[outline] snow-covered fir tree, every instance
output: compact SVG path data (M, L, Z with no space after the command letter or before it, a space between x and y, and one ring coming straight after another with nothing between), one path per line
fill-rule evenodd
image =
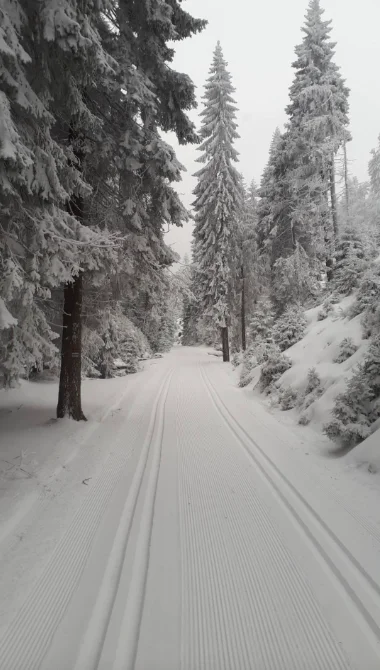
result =
M352 227L345 229L340 235L338 241L336 251L336 262L333 285L338 292L343 294L348 295L357 287L369 264L369 255L362 237L356 228Z
M275 232L276 220L279 183L278 176L275 170L278 158L278 151L281 139L281 132L277 126L273 134L269 149L269 158L263 172L258 192L259 200L257 206L257 245L262 256L269 262L272 252L272 242Z
M281 314L290 305L299 304L303 304L311 298L315 298L318 293L319 287L317 282L315 269L309 258L301 245L297 243L295 250L292 254L277 259L272 268L271 281L271 299L277 314Z
M273 331L273 339L281 351L284 351L302 339L303 335L304 335L307 323L304 312L300 306L296 305L289 307L276 322Z
M289 118L283 135L276 134L268 165L264 173L260 193L259 217L258 226L259 244L272 268L279 259L293 256L300 247L304 253L312 274L318 275L320 263L327 266L328 274L331 278L335 242L338 232L334 166L334 158L338 150L349 138L348 129L348 90L334 61L334 45L330 39L331 26L329 21L323 21L323 11L318 0L311 0L307 10L302 43L296 47L295 75L290 91L290 102L286 110Z
M368 169L369 174L370 178L371 188L375 193L380 194L380 134L378 138L378 143L376 149L371 149L371 158L369 162Z
M270 342L272 338L272 332L274 324L274 319L275 317L272 305L268 298L262 297L255 305L252 318L250 319L248 339L250 345L259 342Z
M372 240L375 239L377 246L380 246L380 137L379 135L377 148L371 151L371 158L369 162L368 169L370 180L369 206L370 210L370 230L372 234Z
M172 149L162 139L158 130L174 130L181 143L198 141L186 111L195 105L194 86L188 77L166 66L173 60L174 50L167 45L201 30L206 23L192 18L177 1L168 0L153 8L149 0L101 4L89 0L83 3L49 0L44 5L44 10L36 14L31 3L22 1L1 6L0 68L2 75L0 89L1 120L0 129L0 192L6 215L2 220L0 288L3 330L1 342L2 377L6 383L34 366L41 366L55 355L44 303L53 288L66 282L60 394L58 414L83 418L80 400L81 345L81 304L83 289L92 281L103 282L104 272L118 266L118 279L132 300L152 291L175 256L162 241L164 224L181 224L188 216L171 184L180 179L181 168ZM117 249L122 235L122 253Z
M254 306L260 292L262 281L257 242L257 187L253 180L247 188L242 179L243 189L242 199L243 203L239 218L238 245L240 268L240 279L235 300L236 310L235 319L237 326L235 336L237 340L237 348L245 351L247 344L247 329L250 316L253 312Z
M337 152L350 138L348 131L348 99L349 91L333 59L335 43L330 40L331 22L323 20L324 11L321 7L320 0L310 0L303 27L304 37L301 44L295 48L297 58L293 65L295 77L290 90L290 103L286 109L289 117L288 128L288 147L292 154L294 185L297 209L294 213L293 225L305 225L305 216L314 215L312 223L313 228L311 232L316 241L321 237L324 241L326 258L330 263L332 256L330 246L338 234L335 187L334 158ZM328 190L330 194L330 208L327 197ZM323 228L320 232L318 228L322 223ZM330 230L331 218L333 226Z
M99 126L99 120L91 112L79 92L93 76L106 79L112 76L112 60L103 50L97 26L101 11L90 2L81 4L48 0L41 11L36 12L33 3L22 1L2 4L0 11L0 104L1 108L0 137L0 196L2 205L0 291L7 308L17 318L2 339L2 363L3 381L10 383L21 374L27 374L31 367L41 367L54 356L53 335L44 313L43 302L51 296L51 288L73 279L81 268L99 270L112 255L107 233L85 229L74 208L91 190L82 173L79 134L73 139L80 124L92 129ZM55 113L59 108L59 120Z
M205 164L196 174L198 182L194 192L196 198L194 204L196 219L194 230L194 258L197 270L196 280L201 309L205 318L220 328L223 348L223 360L229 361L228 329L231 321L232 302L237 269L238 239L238 218L242 203L240 176L233 164L239 158L233 142L238 138L236 119L236 106L232 96L234 90L220 43L217 43L203 99L202 124L200 133L203 141L199 149L202 153L198 161Z
M325 427L325 433L332 439L346 446L353 446L370 435L372 426L380 417L380 335L376 335L371 343L367 354L363 362L356 369L353 375L348 381L346 391L337 397L332 413L334 418Z

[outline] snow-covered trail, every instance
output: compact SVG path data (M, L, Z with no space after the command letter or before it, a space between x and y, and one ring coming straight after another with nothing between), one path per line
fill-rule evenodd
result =
M380 667L380 526L367 518L360 503L355 502L362 492L352 481L337 492L319 462L304 456L293 433L232 385L225 366L205 351L179 348L157 363L149 379L146 374L120 402L120 411L99 428L107 456L83 491L83 495L23 599L0 643L0 668L7 670L194 670L376 670ZM32 548L33 526L29 528L26 540ZM52 500L50 514L58 516Z

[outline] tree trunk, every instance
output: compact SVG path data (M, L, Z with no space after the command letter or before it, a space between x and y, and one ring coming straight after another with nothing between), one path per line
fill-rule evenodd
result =
M228 331L228 327L222 327L221 330L222 345L223 357L223 362L230 362L229 346Z
M345 194L345 207L346 211L347 223L349 222L349 214L350 216L349 207L349 198L348 177L348 168L347 151L346 142L345 140L343 150L344 148L344 172Z
M241 269L241 279L242 283L241 288L241 330L242 346L242 350L245 351L246 349L246 305L245 288L244 267L242 264Z
M335 171L334 157L333 156L329 175L330 179L330 189L331 207L333 223L335 242L337 241L339 232L338 225L337 200L336 194Z
M73 281L65 286L64 292L63 327L61 358L61 365L58 402L57 409L57 418L68 416L78 421L87 419L83 413L81 405L81 322L83 277L80 273Z
M332 172L333 168L333 164L332 164L327 176L322 172L322 180L325 185L324 195L325 199L325 211L323 227L324 233L324 240L326 256L325 260L327 281L331 281L333 277L333 271L336 235L336 224L334 216L336 217L336 202L333 204L333 189L335 193L335 180ZM331 207L329 201L329 192L331 197ZM334 205L335 207L335 215L334 212Z
M83 276L81 272L73 281L66 284L64 291L63 324L63 330L61 352L61 366L57 412L57 418L68 416L78 421L86 419L81 408L81 349L82 315ZM84 153L83 146L84 136L77 131L73 122L70 128L68 140L71 144L80 170L83 170ZM84 220L84 198L80 195L73 195L67 205L67 211L83 224Z

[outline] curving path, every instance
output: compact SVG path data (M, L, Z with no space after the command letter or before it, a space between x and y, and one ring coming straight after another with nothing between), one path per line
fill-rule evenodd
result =
M111 418L103 445L110 453L71 519L0 642L0 668L6 670L346 670L377 670L380 666L380 532L351 498L335 491L333 482L323 479L323 468L294 448L297 438L249 397L234 388L226 367L204 350L178 348L158 363L148 386L146 374L134 387L134 397L120 399L117 432Z

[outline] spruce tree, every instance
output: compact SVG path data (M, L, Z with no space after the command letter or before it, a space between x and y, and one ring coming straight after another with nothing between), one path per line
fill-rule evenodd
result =
M84 419L80 401L82 293L94 281L104 281L104 274L118 266L117 281L108 280L110 292L137 300L148 293L150 302L158 283L163 287L165 269L176 257L164 243L163 230L166 224L181 225L188 215L171 183L180 179L182 169L171 147L160 137L160 130L174 130L181 143L198 141L194 126L186 114L195 104L194 87L189 77L168 67L175 53L170 44L201 30L206 23L192 18L176 0L108 3L86 2L48 0L37 14L32 3L21 0L0 8L0 199L5 208L0 237L0 303L3 307L0 322L5 324L0 344L3 376L7 382L35 364L40 366L55 355L52 333L46 320L44 303L53 288L66 283L63 316L61 381L57 415ZM115 244L121 235L129 244Z
M380 246L380 137L379 135L377 148L371 151L371 158L369 162L368 169L370 180L369 206L370 212L370 227L372 235L375 239L376 244Z
M316 245L324 245L326 260L331 264L334 239L338 234L335 188L334 158L339 148L346 144L348 138L348 90L333 59L335 45L330 39L331 21L323 21L323 11L318 0L310 0L303 29L304 35L302 43L295 48L297 58L293 65L296 72L290 91L290 103L287 108L289 118L287 135L288 149L292 156L292 175L294 179L294 187L295 205L292 220L293 227L302 226L309 217L313 218L311 231ZM330 205L328 201L328 191L330 191ZM318 229L322 223L322 231Z
M271 257L271 244L273 233L275 226L277 193L278 187L278 179L275 171L278 158L278 151L281 140L281 133L278 127L274 131L270 145L268 162L263 172L258 193L259 199L257 207L257 243L261 254L268 259Z
M259 293L259 276L257 238L257 187L253 180L248 187L244 187L243 202L239 223L239 240L241 284L240 287L240 315L241 347L244 352L246 348L246 325L247 317L252 311L254 303Z
M228 331L231 321L232 302L237 270L238 218L242 202L240 176L233 164L239 158L233 143L238 137L236 120L236 108L233 96L234 90L221 47L218 41L205 89L201 134L203 141L199 149L202 153L198 161L205 164L196 174L198 182L194 192L196 198L194 205L196 216L194 231L194 258L197 268L197 285L201 308L206 319L220 328L224 361L229 361L229 350Z
M262 297L257 303L252 317L250 321L249 330L249 344L256 344L259 342L270 342L272 339L272 332L274 324L274 314L272 305L268 298Z
M346 389L343 393L337 396L332 412L334 419L324 426L324 431L329 438L345 446L353 446L370 435L373 429L374 423L380 419L380 336L376 335L372 340L365 358L355 369L353 374L348 381Z
M259 207L258 236L260 249L264 248L266 257L272 268L280 259L295 256L297 249L309 259L312 273L318 273L321 261L325 266L331 279L335 242L338 232L335 189L334 158L337 152L348 140L348 90L333 60L334 44L330 41L331 23L323 20L323 11L318 0L311 0L308 7L305 24L303 28L304 36L302 43L296 47L295 75L290 91L290 102L286 110L289 118L284 134L278 138L264 174L261 188L262 198ZM291 265L296 265L298 260L294 257Z
M2 208L0 279L0 293L11 314L17 318L0 342L4 382L10 383L21 374L27 374L31 367L40 368L56 354L52 341L54 335L46 319L44 301L50 298L52 289L75 278L81 269L99 270L111 255L106 232L85 230L74 208L91 191L82 173L79 156L79 142L74 146L73 138L74 128L81 118L82 125L94 129L98 120L91 113L79 93L85 71L88 79L95 71L105 78L112 76L112 63L102 49L96 25L100 15L90 1L82 4L63 2L59 5L50 0L37 12L33 3L22 1L3 4L0 11L0 197ZM79 406L78 419L83 414Z
M370 178L371 189L380 196L380 134L378 140L378 144L376 148L371 150L371 158L368 165L368 170Z

